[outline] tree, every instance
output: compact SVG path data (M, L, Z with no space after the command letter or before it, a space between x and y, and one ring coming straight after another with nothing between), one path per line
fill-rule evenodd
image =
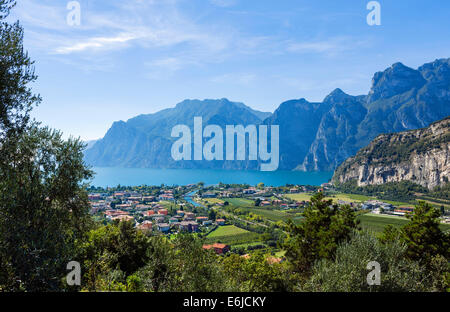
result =
M185 234L180 234L170 243L164 238L156 238L149 250L149 260L144 268L140 271L138 275L143 283L146 290L151 291L171 291L196 292L200 291L205 292L226 291L226 278L214 252L203 250L201 241L191 235Z
M407 244L407 254L409 258L418 261L427 265L431 263L433 257L440 255L448 259L450 256L450 236L443 233L439 228L440 222L439 223L440 211L429 204L425 202L421 202L416 207L413 214L408 214L408 217L411 221L402 228L402 240Z
M91 171L86 168L83 161L84 144L78 140L70 139L66 141L62 140L61 133L45 128L32 127L14 140L3 140L0 149L2 156L0 163L0 257L8 269L8 276L1 276L0 288L11 290L42 291L57 290L62 287L60 280L65 276L67 263L75 259L75 242L83 238L83 234L90 225L89 204L84 182L91 177Z
M60 290L63 286L61 282L65 276L67 263L75 259L75 243L82 238L86 228L90 226L89 207L85 187L92 174L84 165L82 152L85 146L79 139L63 140L60 132L41 127L35 122L30 121L30 110L41 101L41 97L32 92L30 84L36 80L33 64L23 46L23 30L19 23L8 24L5 19L16 2L11 0L0 0L0 268L0 289L8 291L45 291Z
M301 285L300 290L305 291L334 292L361 292L370 291L393 292L418 291L428 291L433 290L433 279L430 279L418 262L410 260L406 256L407 246L403 243L396 241L385 244L380 243L376 238L369 233L365 232L354 232L352 239L339 245L334 259L324 259L319 261L314 265L311 276L304 285ZM367 282L367 275L371 271L367 269L368 262L377 261L380 265L380 285L369 285Z
M214 209L210 209L209 212L208 216L209 220L211 220L215 221L216 217L216 211Z
M0 140L5 140L8 136L15 137L26 129L30 118L29 113L33 106L37 105L41 100L40 96L33 94L29 84L37 79L34 70L33 63L28 56L23 47L23 29L18 22L10 24L4 21L9 14L10 9L15 5L15 1L9 0L0 0Z
M295 277L284 263L276 263L270 264L267 260L269 255L258 251L251 254L250 258L245 258L236 254L233 254L228 257L224 258L223 263L224 270L230 284L230 288L235 291L252 292L288 291L292 290L293 281Z
M314 195L311 199L311 205L305 208L304 217L304 222L297 226L289 220L287 231L289 235L283 244L283 246L286 251L286 256L292 265L295 272L299 272L307 275L315 261L321 259L329 259L333 256L338 244L343 241L348 240L353 229L357 228L357 222L353 211L347 206L340 207L332 204L332 200L325 200L322 191Z
M131 221L121 222L116 222L103 226L89 232L87 241L82 243L79 256L83 261L84 280L89 290L97 290L109 271L117 270L119 272L123 272L123 279L114 281L126 283L126 279L145 265L149 259L148 250L151 244L145 234L137 230Z

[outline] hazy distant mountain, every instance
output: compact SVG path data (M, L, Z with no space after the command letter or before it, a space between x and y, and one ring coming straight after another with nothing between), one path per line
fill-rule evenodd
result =
M231 102L225 99L217 100L187 100L180 103L174 108L166 109L154 114L140 115L125 122L121 121L114 123L103 139L97 141L92 148L88 149L85 156L88 163L97 166L114 166L168 168L203 168L256 169L259 165L254 161L227 162L223 161L194 161L174 162L170 156L171 145L174 140L170 136L172 127L177 124L186 124L192 127L194 116L202 116L204 124L216 124L223 127L228 124L271 124L280 126L280 160L279 169L312 171L333 170L347 158L356 154L359 149L367 145L379 134L397 132L425 127L434 122L450 115L450 59L440 59L422 66L415 70L397 62L385 71L374 74L369 95L351 96L339 89L335 90L320 103L311 103L304 99L286 101L279 106L273 114L256 111L241 103Z
M256 161L251 162L241 161L232 162L226 161L187 161L175 162L171 156L171 147L176 138L171 138L171 131L174 126L180 124L188 125L193 130L194 117L199 116L203 117L203 127L209 124L219 125L224 129L226 125L241 124L245 126L251 124L260 124L263 118L271 113L258 112L240 103L232 102L226 99L218 100L186 100L178 104L173 108L163 110L153 114L140 115L126 121L115 122L108 131L103 139L97 141L94 146L86 151L85 158L88 163L95 166L149 167L150 168L215 168L238 169L255 169L258 165Z

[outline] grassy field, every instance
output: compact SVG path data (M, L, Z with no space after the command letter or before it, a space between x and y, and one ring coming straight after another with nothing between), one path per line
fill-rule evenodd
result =
M243 207L245 207L254 206L254 202L251 200L243 198L230 198L225 200L229 202L229 204L236 206Z
M335 194L324 198L328 200L331 199L335 202L338 202L340 200L350 202L361 203L370 200L376 199L375 197L365 196L366 195L338 193L340 194ZM290 194L284 195L292 200L301 201L309 201L311 197L314 193L299 193L295 194ZM380 200L384 202L390 203L396 206L410 206L413 204L398 201Z
M206 242L209 243L219 242L231 245L239 245L259 241L261 236L260 234L248 231L240 228L233 225L226 226L221 226L216 229L209 234L206 238Z
M404 217L392 216L379 215L369 213L358 216L358 218L361 222L360 224L363 229L369 230L377 233L382 232L387 225L392 225L398 228L408 223L410 221ZM450 225L446 224L441 224L440 227L442 231L450 231Z
M248 233L249 231L237 227L233 225L228 225L224 226L219 226L215 231L211 232L208 236L210 238L221 236L227 236L240 234L244 233Z
M206 199L202 199L202 203L207 204L211 204L215 205L213 204L223 203L224 201L224 200L216 198L204 198Z

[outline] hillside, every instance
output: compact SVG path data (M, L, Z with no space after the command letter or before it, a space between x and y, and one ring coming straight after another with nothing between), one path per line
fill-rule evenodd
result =
M450 116L440 121L435 122L426 128L391 134L381 134L367 146L359 151L355 156L348 159L336 170L332 180L336 184L356 181L358 186L381 184L391 182L410 181L430 189L447 183L450 177Z

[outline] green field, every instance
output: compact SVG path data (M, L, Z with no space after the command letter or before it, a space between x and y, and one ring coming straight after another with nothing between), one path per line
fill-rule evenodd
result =
M240 228L233 225L226 226L221 226L216 229L209 234L206 238L206 243L213 243L218 242L227 244L232 245L238 245L253 242L259 241L261 236L260 234L248 231Z
M361 203L370 200L377 199L373 197L363 195L355 194L337 193L339 194L334 194L330 196L324 198L328 200L331 199L336 203L340 200L350 202ZM292 200L301 201L309 201L314 194L315 193L300 193L296 194L290 194L284 195ZM392 204L396 206L411 206L411 204L403 202L386 200L381 200L381 201Z
M233 225L227 225L225 226L220 226L215 230L210 233L210 234L206 237L211 238L222 236L226 236L235 235L239 234L248 233L249 231L237 227Z
M254 202L251 200L243 198L230 198L225 200L228 202L232 205L242 207L254 206Z
M255 214L263 217L271 221L277 222L278 221L282 221L286 222L287 220L292 219L294 223L298 224L302 218L300 215L286 213L286 212L278 210L265 209L261 208L255 208L248 208L249 211Z
M367 230L372 231L377 233L382 232L387 225L392 225L397 228L401 227L410 221L404 217L393 216L379 215L368 213L358 216L358 218L361 222L360 224L362 228ZM446 224L441 224L440 229L445 232L450 230L450 225Z

